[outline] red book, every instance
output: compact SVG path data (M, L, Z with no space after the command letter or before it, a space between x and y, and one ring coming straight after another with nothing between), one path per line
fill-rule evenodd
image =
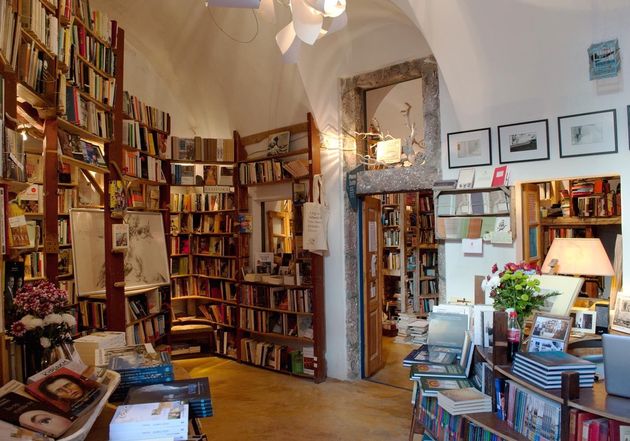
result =
M577 441L586 441L583 436L583 427L585 422L592 419L596 418L596 415L586 412L579 412L577 416L576 433L576 437Z
M506 186L507 182L507 173L508 175L507 165L495 167L492 180L492 187Z
M591 420L589 427L588 434L588 441L608 441L608 420L605 418L600 418Z

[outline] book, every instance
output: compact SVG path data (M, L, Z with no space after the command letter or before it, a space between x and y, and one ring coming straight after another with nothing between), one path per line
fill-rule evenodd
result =
M172 437L176 440L186 440L188 436L188 421L189 405L181 401L168 401L164 402L121 405L116 410L109 427L109 441L129 441L152 440L165 437Z
M508 183L508 168L509 167L506 165L495 167L492 179L491 186L493 187L506 186Z
M74 347L84 362L89 365L96 365L95 355L95 351L99 349L103 350L124 347L125 345L125 332L105 331L100 332L94 332L88 335L77 338L74 342Z
M63 412L77 417L83 414L92 407L105 392L105 386L95 381L82 376L72 370L65 367L61 367L48 375L26 386L26 390L33 396L43 402L51 405Z
M66 414L47 404L35 401L15 392L10 392L0 397L0 419L14 425L18 425L44 434L55 438L59 437L67 431L76 417Z
M453 389L468 388L473 386L469 380L465 379L449 379L426 377L420 378L420 385L422 389L422 396L435 397L441 391Z
M439 346L459 348L463 347L465 337L465 333L468 329L469 321L468 315L464 314L453 313L431 312L429 315L429 329L427 342L429 346Z
M418 378L430 376L449 378L467 378L471 367L474 349L474 345L471 334L467 331L465 334L464 342L462 348L462 353L458 364L444 365L439 365L428 363L420 363L412 365L411 370L411 378Z
M43 434L21 427L14 425L4 421L0 420L0 431L3 435L0 439L14 441L54 441L53 439Z
M457 189L468 189L473 188L473 184L475 173L475 169L471 168L460 169L457 182Z
M151 403L167 401L182 401L189 404L189 410L192 417L197 418L209 417L213 415L212 402L208 377L183 380L177 380L172 382L132 387L129 391L125 400L124 404L134 404Z
M420 347L413 350L403 359L403 366L408 367L414 364L426 363L437 364L452 364L456 358L456 353L441 351L439 347L431 347L427 345L421 345Z
M530 364L551 372L556 371L575 370L589 372L594 372L596 368L595 364L591 362L561 351L550 351L546 352L520 352L516 354L515 361L518 365L526 366Z
M469 413L488 412L492 410L492 401L490 397L482 393L473 387L468 388L456 389L450 389L437 392L438 405L451 415L460 415Z
M475 173L474 182L473 188L488 188L492 186L493 170L489 168L483 168L481 169L477 169Z

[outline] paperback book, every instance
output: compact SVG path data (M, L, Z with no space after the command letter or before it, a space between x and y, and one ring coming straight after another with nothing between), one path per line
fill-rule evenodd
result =
M14 425L18 425L28 429L43 433L48 436L56 438L60 436L67 431L76 417L64 413L49 405L29 399L15 392L10 392L0 397L0 419L10 423Z
M195 418L201 418L208 417L213 415L212 402L208 377L183 380L177 380L172 382L134 387L130 389L125 400L125 404L138 404L171 401L181 401L188 403L191 416Z
M438 392L448 390L474 387L473 385L468 379L447 379L427 377L420 378L420 385L422 389L422 396L433 397L437 396Z
M110 424L109 431L110 441L129 441L152 440L157 438L172 437L176 440L186 440L188 436L188 404L180 401L122 405L118 407Z

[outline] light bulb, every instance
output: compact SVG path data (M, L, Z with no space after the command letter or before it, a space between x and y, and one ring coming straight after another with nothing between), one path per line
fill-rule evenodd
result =
M27 134L26 130L24 130L21 132L22 140L25 141L26 141L28 137Z

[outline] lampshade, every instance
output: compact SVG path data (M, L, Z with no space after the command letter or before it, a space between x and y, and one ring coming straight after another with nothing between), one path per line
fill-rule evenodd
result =
M542 267L542 273L568 274L573 275L598 276L611 276L615 274L610 260L599 238L555 238L552 243Z

